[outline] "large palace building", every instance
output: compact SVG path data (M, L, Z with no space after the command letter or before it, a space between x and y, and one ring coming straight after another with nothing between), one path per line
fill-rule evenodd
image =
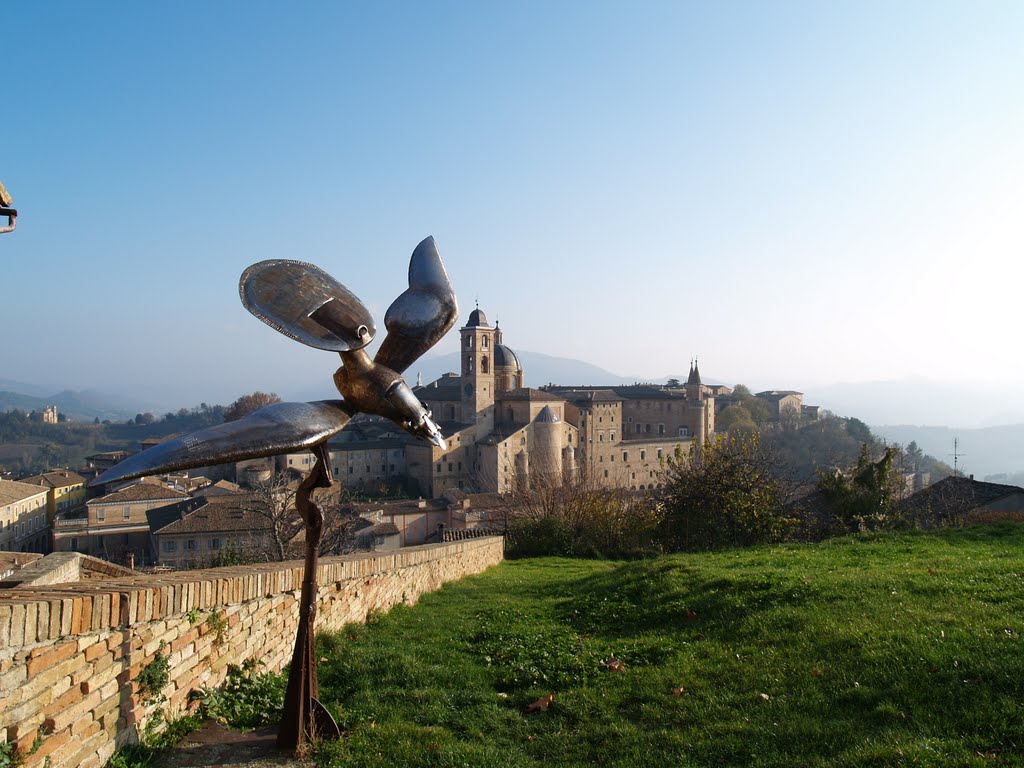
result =
M714 400L709 389L703 386L695 363L684 386L639 385L604 387L549 386L541 390L523 387L523 370L515 353L504 344L500 327L489 325L483 312L477 307L460 333L461 374L450 373L413 391L433 413L449 444L446 451L420 441L404 443L405 470L424 495L436 497L453 488L474 492L505 492L549 482L584 481L607 486L643 490L657 486L664 459L679 447L687 451L694 440L697 449L714 430Z

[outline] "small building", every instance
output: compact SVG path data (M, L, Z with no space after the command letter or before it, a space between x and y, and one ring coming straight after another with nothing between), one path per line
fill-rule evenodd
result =
M756 393L757 398L764 401L768 404L773 420L778 421L784 418L787 414L800 418L803 413L803 393L790 390L770 390Z
M122 489L87 502L85 514L58 516L55 521L53 536L54 551L75 551L113 562L151 565L156 563L156 553L152 546L147 512L151 509L180 501L189 497L185 492L145 482L138 482Z
M75 472L66 469L46 472L39 475L21 479L20 482L39 486L48 489L47 508L48 520L51 524L57 515L72 512L82 508L86 500L86 478Z
M152 539L152 549L158 553L157 559L158 565L180 568L192 565L203 565L229 552L250 559L273 559L274 542L271 522L268 517L254 510L253 495L242 493L202 495L147 511L148 530Z
M975 522L991 522L999 520L1010 520L1024 522L1024 488L1008 485L977 481L970 477L952 475L926 487L902 501L900 511L909 520L922 527L933 527L943 525L957 525Z
M49 524L47 512L49 489L38 485L14 481L0 480L0 550L11 552L32 552L43 554L49 551Z

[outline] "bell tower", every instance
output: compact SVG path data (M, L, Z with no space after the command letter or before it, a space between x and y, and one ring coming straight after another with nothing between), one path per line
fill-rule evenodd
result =
M485 315L478 306L470 315L466 326L460 329L460 343L462 399L463 421L467 423L479 423L493 418L493 410L495 391L494 360L495 340L495 329L488 325Z

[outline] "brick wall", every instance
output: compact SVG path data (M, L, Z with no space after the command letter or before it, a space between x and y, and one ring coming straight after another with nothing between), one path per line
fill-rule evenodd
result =
M0 591L0 737L17 743L23 754L36 749L26 760L26 768L72 768L98 768L123 744L137 740L139 732L160 707L171 717L185 709L189 692L197 687L218 685L225 677L227 665L255 657L277 672L290 660L297 623L303 564L297 561ZM467 574L480 572L503 559L503 539L493 537L403 549L387 553L325 558L320 562L317 629L336 629L347 623L364 621L370 612L385 611L400 602L414 603L420 595ZM136 682L139 673L160 654L169 659L170 681L161 692L166 702L147 704ZM223 618L227 626L217 632L218 616Z

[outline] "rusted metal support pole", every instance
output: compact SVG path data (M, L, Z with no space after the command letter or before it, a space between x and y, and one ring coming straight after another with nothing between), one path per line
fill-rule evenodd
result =
M318 550L323 531L324 514L320 506L310 498L314 489L331 487L332 480L325 444L321 443L313 449L317 460L313 469L300 485L296 495L296 507L306 526L306 545L303 580L301 589L299 622L277 742L278 749L294 750L318 740L340 737L340 730L328 711L318 700L317 663L314 644L317 592L317 568Z

